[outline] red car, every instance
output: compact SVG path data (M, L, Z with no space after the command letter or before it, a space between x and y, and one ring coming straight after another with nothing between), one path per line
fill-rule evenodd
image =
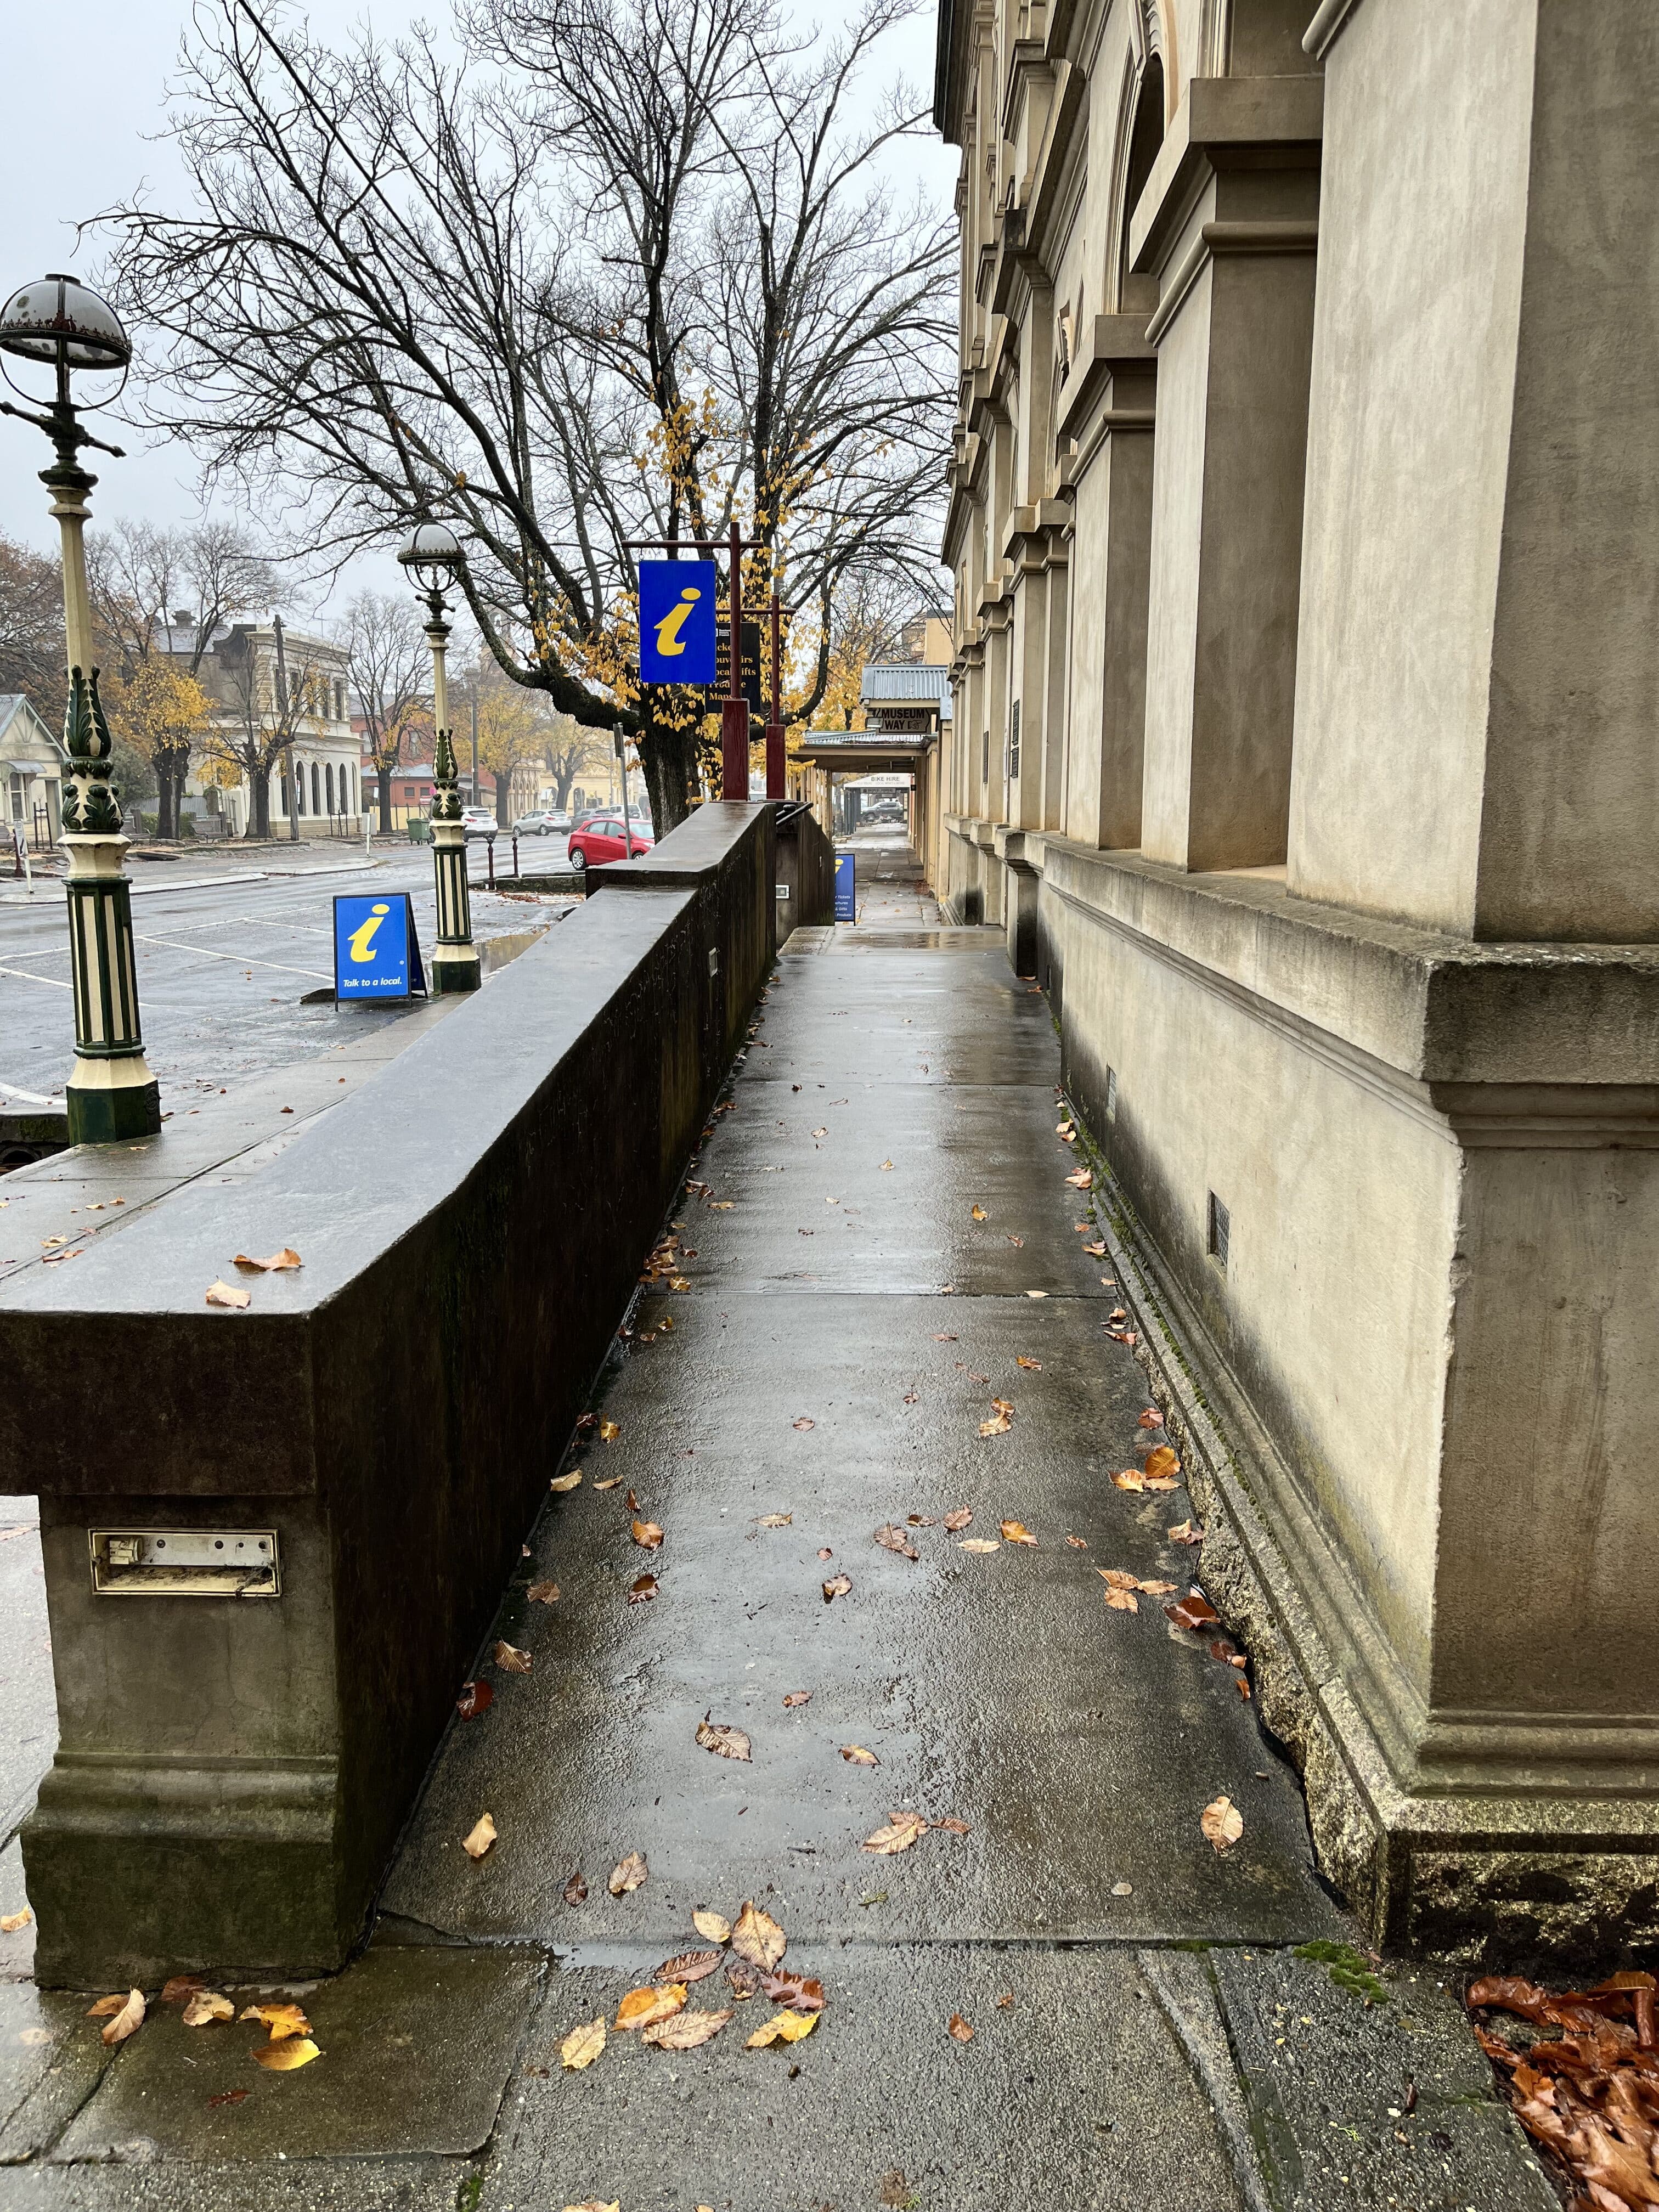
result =
M568 854L571 865L580 875L591 864L640 856L652 849L653 839L630 820L625 842L624 824L619 813L592 815L581 821L568 836Z

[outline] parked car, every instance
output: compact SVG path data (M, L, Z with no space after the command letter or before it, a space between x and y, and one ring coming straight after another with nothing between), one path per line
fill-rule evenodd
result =
M463 808L461 817L465 837L469 840L478 837L493 838L498 832L498 824L493 810L481 806L470 805Z
M571 825L568 815L540 809L527 811L518 817L513 824L513 834L519 836L546 836L550 834L568 832Z
M623 823L620 813L588 816L570 834L567 848L570 864L580 875L589 864L639 856L652 849L653 840L641 827L629 822L629 842L625 842Z

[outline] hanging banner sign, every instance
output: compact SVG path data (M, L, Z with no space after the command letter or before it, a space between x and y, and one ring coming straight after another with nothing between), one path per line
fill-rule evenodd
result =
M640 563L638 570L640 611L640 675L641 683L706 684L714 681L716 661L716 566L713 561L665 561Z
M426 993L426 985L410 895L388 892L383 896L340 895L333 898L337 1001L407 999L415 992Z
M755 718L763 716L761 625L746 619L742 625L743 638L739 688ZM723 610L716 644L715 673L709 706L715 712L730 691L730 626Z

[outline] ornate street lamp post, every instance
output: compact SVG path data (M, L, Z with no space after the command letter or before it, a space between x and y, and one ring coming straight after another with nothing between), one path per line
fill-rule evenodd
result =
M448 712L445 654L450 631L443 586L463 560L459 543L446 524L428 521L417 526L398 554L428 612L425 630L433 659L435 738L432 818L437 909L437 945L432 968L432 988L436 994L477 989L481 979L478 957L472 943L465 835Z
M143 1056L121 814L110 777L111 738L100 704L92 641L83 537L89 494L98 479L80 466L79 450L88 446L121 458L121 449L97 440L82 426L70 394L72 372L127 370L132 349L118 319L102 297L64 275L50 275L12 294L0 308L0 352L56 369L55 397L38 414L0 400L0 411L36 425L53 441L57 459L40 477L52 495L51 512L59 520L70 691L64 728L70 769L62 810L71 953L76 1060L65 1091L70 1142L109 1142L155 1133L161 1127L158 1086Z

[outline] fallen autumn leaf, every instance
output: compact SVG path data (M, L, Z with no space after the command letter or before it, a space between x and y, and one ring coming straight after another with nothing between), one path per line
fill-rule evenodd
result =
M688 1993L684 1983L677 1983L663 1986L645 1985L630 1990L621 2000L614 2025L617 2032L624 2033L650 2026L671 2017L684 2007Z
M458 1713L465 1720L471 1720L480 1716L493 1702L494 1694L493 1686L486 1681L473 1680L465 1683L456 1702Z
M723 1916L709 1908L698 1908L691 1915L694 1929L708 1941L722 1945L729 1942L732 1932L731 1923Z
M463 1841L462 1847L475 1862L482 1859L497 1839L498 1832L491 1815L485 1812Z
M276 1272L299 1268L302 1264L300 1255L290 1248L285 1248L266 1257L252 1257L241 1254L235 1255L233 1264L242 1269L256 1272Z
M960 2044L965 2045L973 2039L974 2031L970 2024L959 2014L951 2015L947 2027L947 2033Z
M631 1524L632 1540L643 1548L653 1550L660 1547L664 1539L661 1527L653 1522L635 1518Z
M681 1953L659 1966L651 1978L657 1984L683 1982L689 1984L706 1978L718 1970L723 1963L724 1954L719 1948Z
M607 2039L605 2020L601 2017L572 2031L560 2045L561 2063L565 2069L574 2071L585 2070L604 2051Z
M1241 1838L1243 1829L1243 1817L1228 1797L1223 1795L1206 1807L1200 1818L1202 1832L1219 1854L1223 1853Z
M783 1706L787 1710L804 1707L810 1703L812 1692L801 1691L786 1693L782 1700Z
M526 1597L532 1601L550 1605L559 1601L561 1595L559 1586L553 1581L544 1581L529 1585L526 1591Z
M880 1855L893 1855L911 1848L927 1830L927 1823L921 1815L908 1811L893 1814L890 1824L863 1842L862 1849Z
M981 1538L966 1538L960 1540L957 1547L969 1553L981 1554L994 1553L1001 1547L999 1540Z
M830 1603L835 1598L849 1594L853 1586L850 1579L843 1571L822 1583L823 1595L825 1603Z
M912 1561L918 1561L921 1555L900 1527L889 1522L874 1532L874 1540L878 1545Z
M282 2072L297 2070L322 2055L318 2045L307 2037L298 2037L253 2046L249 2056L267 2071Z
M970 1525L974 1518L973 1509L964 1507L954 1510L945 1516L942 1524L946 1530L952 1533L957 1533Z
M181 2015L182 2024L187 2027L198 2027L218 2020L231 2020L234 2014L234 2008L230 2000L221 1993L203 1990L192 1995L185 2007Z
M249 1291L229 1285L222 1280L216 1280L205 1293L205 1301L209 1305L232 1310L246 1309L252 1302Z
M626 1601L631 1604L648 1601L655 1598L659 1589L659 1579L655 1575L648 1573L638 1577L629 1588Z
M108 2016L100 2034L105 2045L114 2046L134 2034L145 2018L146 2006L142 1990L133 1987L124 1999L118 1996L104 1998L88 2010L88 2017Z
M732 1949L741 1958L764 1972L774 1969L787 1950L787 1937L779 1923L751 1901L745 1901L731 1936Z
M1006 1520L1000 1523L1000 1534L1004 1540L1018 1545L1036 1547L1039 1540L1018 1520Z
M793 2044L805 2039L816 2027L819 2015L816 2013L802 2014L786 2009L775 2015L747 2039L747 2047L752 2049L763 2048L776 2043Z
M863 1747L854 1744L841 1747L841 1755L845 1761L858 1765L874 1767L880 1764L876 1755Z
M556 1494L563 1494L570 1492L581 1484L583 1478L581 1472L577 1470L550 1480L550 1490Z
M793 1525L793 1513L773 1513L760 1517L757 1526L770 1528Z
M648 1876L648 1866L645 1856L636 1851L629 1855L614 1868L608 1880L609 1893L614 1897L630 1893L644 1884Z
M494 1648L494 1662L504 1671L520 1674L529 1674L533 1667L531 1653L503 1640L498 1640Z
M567 1905L574 1909L586 1900L588 1890L583 1873L578 1869L572 1875L564 1886L562 1894Z
M599 1424L599 1433L601 1440L608 1443L615 1441L621 1434L620 1425L615 1421L611 1419L602 1419Z
M750 1760L750 1740L743 1731L727 1724L712 1723L707 1711L695 1731L695 1740L700 1747L725 1759L746 1762Z
M732 2020L734 2012L730 2008L716 2011L689 2010L645 2028L641 2037L641 2044L675 2051L693 2050L711 2039Z

